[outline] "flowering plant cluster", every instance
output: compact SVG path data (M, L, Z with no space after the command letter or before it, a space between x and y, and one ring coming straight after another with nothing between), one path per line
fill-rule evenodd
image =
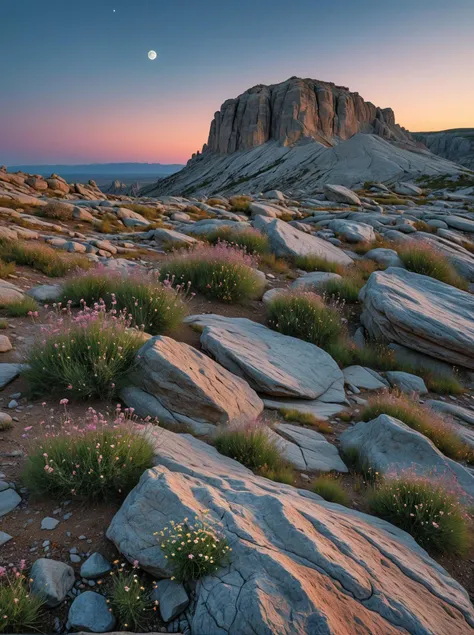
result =
M119 622L121 628L138 632L147 632L150 620L153 616L153 611L157 610L157 603L151 599L151 590L143 581L140 577L138 569L139 565L138 561L134 561L132 570L127 570L125 563L120 564L117 569L111 572L112 582L112 586L109 595L110 599L106 601L111 605L112 610Z
M448 484L440 480L417 476L414 472L409 471L402 477L388 475L374 491L369 500L371 509L374 513L411 534L423 548L438 552L463 554L467 550L469 533L467 513L461 505L455 492L450 490Z
M188 250L182 250L172 255L162 264L160 272L162 280L186 286L190 285L191 289L202 294L220 301L229 303L240 302L257 297L262 292L264 283L255 268L257 260L242 249L236 248L225 242L221 242L214 246L201 246Z
M25 568L25 562L23 559L18 567L12 567L8 572L5 566L0 567L0 632L7 633L37 630L41 616L42 599L30 592L30 582L24 572Z
M154 449L148 438L133 421L133 412L129 410L122 411L118 405L114 417L110 419L90 407L79 425L67 412L67 398L60 402L64 407L64 416L58 427L50 424L43 426L43 437L32 442L23 474L24 481L33 493L57 499L67 498L73 496L89 500L102 500L123 497L135 486L143 472L153 464Z
M190 523L187 517L180 524L173 521L160 532L155 532L155 535L159 535L160 545L174 572L173 579L180 581L196 580L217 571L226 561L231 551L226 539L220 533L213 530L209 524L195 517L195 523Z

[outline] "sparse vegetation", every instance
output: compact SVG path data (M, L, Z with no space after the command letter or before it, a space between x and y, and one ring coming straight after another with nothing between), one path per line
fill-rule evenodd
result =
M231 226L225 226L207 235L207 240L212 244L216 244L223 241L239 248L244 249L251 254L267 254L270 250L269 241L268 237L257 230L252 228L234 230Z
M474 456L472 451L456 432L455 428L441 416L429 408L421 405L406 395L400 394L383 394L371 398L360 414L363 421L370 421L382 414L391 416L401 421L411 428L421 433L430 439L442 453L451 458L458 460L473 460Z
M326 421L319 419L313 414L305 412L301 412L295 409L281 408L279 411L286 421L295 422L315 428L319 433L330 434L332 430L331 426Z
M349 505L349 497L338 479L333 475L322 475L316 478L311 487L313 492L319 495L327 501L347 506Z
M289 265L287 261L282 258L278 258L272 253L261 253L258 258L260 266L266 267L275 273L287 276L291 275L291 270Z
M1 260L0 261L0 278L3 279L7 278L9 276L15 272L15 265L13 262L7 263Z
M15 567L8 573L6 567L0 566L0 633L10 633L39 632L42 615L43 600L39 597L31 593L29 581L24 573L25 565L24 559L17 568Z
M116 617L121 628L135 632L147 632L149 620L153 615L153 602L151 598L151 591L147 587L145 582L141 580L136 568L131 571L126 571L123 564L118 570L113 572L112 576L112 585L110 593L110 604L113 613Z
M313 254L298 256L295 259L295 266L299 269L309 272L317 271L335 273L342 275L344 274L346 268L339 264Z
M232 303L244 302L260 296L263 292L264 282L259 274L253 267L255 263L254 259L243 251L224 244L219 244L211 247L200 247L183 252L178 252L163 262L160 272L162 281L187 286L189 283L191 291L197 292L223 302Z
M159 213L157 209L150 206L139 204L134 204L127 203L123 207L134 212L139 214L149 221L156 220L159 215Z
M0 240L0 257L3 261L31 267L50 277L60 277L75 269L88 269L92 267L91 261L84 256L61 253L46 245L34 243L33 244L21 241Z
M467 290L468 284L466 280L459 275L444 255L433 247L427 244L411 241L408 243L397 246L397 251L400 258L405 266L408 270L422 275L429 276L447 284L454 286L463 290Z
M443 485L412 475L408 475L398 478L386 479L374 490L369 500L372 513L377 515L411 534L422 547L434 552L461 555L465 554L469 545L469 531L466 514L453 494L449 493Z
M252 199L247 196L242 195L238 196L230 197L229 202L233 212L240 213L238 212L248 213L250 205Z
M29 315L37 311L38 305L36 301L32 298L28 296L24 296L21 300L17 300L10 303L4 307L6 309L8 317L24 317Z
M56 220L69 221L73 219L73 212L71 204L59 202L61 201L56 202L48 203L48 204L38 209L37 215L43 217Z
M347 268L343 278L339 280L336 279L328 281L325 286L325 295L347 302L357 302L360 291L370 276L377 268L377 264L369 260L362 260Z

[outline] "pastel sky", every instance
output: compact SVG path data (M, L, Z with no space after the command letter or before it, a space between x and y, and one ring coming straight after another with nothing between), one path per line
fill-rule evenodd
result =
M1 0L0 75L0 164L113 162L128 161L173 163L186 161L207 139L210 121L222 102L259 83L277 83L293 75L329 81L349 87L377 105L394 109L397 122L413 131L474 126L474 0L206 0ZM151 48L160 55L153 63L146 56Z

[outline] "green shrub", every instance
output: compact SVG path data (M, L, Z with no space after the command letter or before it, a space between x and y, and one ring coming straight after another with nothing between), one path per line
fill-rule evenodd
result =
M317 418L316 416L310 413L301 412L295 409L281 408L279 411L286 421L298 422L303 425L307 425L316 428L319 432L327 434L332 433L332 428L327 422Z
M12 262L18 265L29 266L41 272L50 277L60 277L75 269L87 269L91 268L92 264L90 260L84 256L66 254L62 254L47 245L31 243L27 243L23 241L16 241L2 240L0 243L0 258L7 262Z
M24 562L23 560L18 571L16 568L12 573L7 573L5 567L0 567L0 633L6 633L39 632L42 614L43 599L31 593L28 578L23 574Z
M143 205L139 204L130 204L128 203L124 205L124 208L135 212L139 214L148 220L155 220L160 215L157 209L150 206Z
M180 583L199 579L216 571L228 561L231 550L224 536L220 533L215 531L209 524L196 519L194 524L189 523L187 518L181 523L177 524L171 520L169 526L159 533L160 545L173 570L174 575L172 579L177 579ZM188 537L184 542L183 537Z
M225 244L219 244L212 247L200 247L184 252L178 252L163 262L160 270L161 280L186 286L189 284L191 290L223 302L232 303L244 302L262 295L265 282L253 267L254 262L253 258L242 251Z
M295 257L295 266L299 269L310 272L316 271L343 274L345 270L345 267L337 263L331 262L324 258L313 254L309 254Z
M313 294L302 292L278 294L267 306L267 317L270 328L287 335L299 338L312 343L325 349L340 338L344 331L339 312L334 308L326 306Z
M67 221L73 219L73 215L72 210L70 204L64 204L59 201L55 202L49 203L45 206L40 208L37 214L40 216L51 219Z
M264 266L266 267L275 273L284 275L288 276L291 272L290 267L288 263L285 259L281 258L277 258L274 253L260 253L258 259L260 266Z
M401 421L411 428L421 433L430 439L439 450L448 457L458 460L471 460L473 452L463 441L454 428L440 415L429 408L423 406L407 396L402 394L383 394L371 398L368 403L361 411L361 420L370 421L382 414L391 416Z
M397 246L397 251L400 258L407 269L408 270L416 273L434 278L440 281L463 290L467 290L468 286L467 281L458 274L455 269L444 255L434 248L427 244L410 241L411 242L403 245Z
M109 424L99 415L89 412L86 417L87 424L79 429L75 429L68 423L62 427L58 433L32 443L22 476L23 481L33 495L56 500L64 500L74 496L82 500L119 500L124 498L138 482L144 471L153 465L154 448L145 435L134 431L132 425L119 416L113 424Z
M125 311L131 320L131 325L144 330L151 335L156 335L166 333L177 327L182 321L186 313L186 308L183 296L179 291L166 286L156 280L142 276L142 280L135 276L124 277L100 271L90 273L70 279L63 286L62 290L64 300L70 302L75 306L86 305L91 306L102 300L108 310Z
M119 627L136 632L148 632L149 621L153 616L153 603L150 590L144 585L138 574L135 570L127 572L122 566L120 569L112 574L112 585L110 593L110 604L113 614L118 619Z
M8 328L8 323L6 319L0 319L0 329L3 330L7 328Z
M7 311L8 316L13 317L24 317L28 315L37 311L38 305L34 299L25 295L23 299L11 302L4 307Z
M250 205L252 199L247 196L242 195L238 196L230 197L229 202L231 206L233 212L241 212L248 213Z
M377 267L376 263L369 260L362 260L356 262L353 266L346 268L344 276L341 280L336 279L328 281L324 287L325 294L350 303L357 302L360 290L365 284L367 280Z
M337 478L331 475L322 475L316 478L311 487L313 492L319 495L327 501L347 506L349 505L349 497Z
M7 278L7 277L15 272L15 264L11 262L9 263L3 262L5 261L0 260L0 278L3 279Z
M440 394L459 395L465 392L465 388L456 377L447 375L439 375L431 371L424 369L419 369L418 374L422 376L429 391Z
M453 495L449 493L443 486L415 476L407 476L386 480L376 488L370 497L369 502L372 513L384 519L411 534L422 547L435 552L461 555L465 554L469 545L469 531L466 515Z
M251 228L236 230L229 226L226 226L216 230L207 236L207 240L212 244L216 244L219 242L224 241L241 249L245 249L249 254L261 254L268 253L270 249L269 241L268 237L257 230Z
M77 399L110 398L117 392L120 383L135 363L136 353L143 343L143 333L129 328L129 323L121 316L117 319L102 311L98 312L84 310L74 317L70 317L61 322L61 315L58 321L50 325L49 332L43 335L30 347L26 360L27 367L24 374L34 395L57 393L66 393Z

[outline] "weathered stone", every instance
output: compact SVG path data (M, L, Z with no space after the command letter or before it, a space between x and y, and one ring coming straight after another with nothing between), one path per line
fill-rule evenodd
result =
M69 610L68 619L70 625L70 629L77 629L92 633L102 633L111 631L114 628L116 621L104 596L91 591L85 591L75 598Z
M164 430L157 435L156 448L158 465L145 473L136 488L130 493L108 529L107 535L130 561L137 559L145 570L158 577L171 575L170 569L154 533L169 525L169 518L178 520L201 513L203 507L209 510L209 520L222 530L232 549L228 563L197 583L191 632L209 635L248 635L322 633L334 635L352 635L355 625L363 625L361 632L397 635L401 633L453 633L467 635L474 625L474 611L466 591L407 534L387 522L323 500L315 494L257 476L236 461L218 454L215 448L188 435L177 435Z
M381 375L371 369L356 365L348 367L343 370L344 379L345 383L363 390L379 390L388 387L388 384Z
M189 598L183 585L171 580L160 580L156 585L152 593L152 600L157 601L162 619L167 623L174 619L186 609L189 603Z
M9 351L13 348L11 343L9 339L6 335L0 334L0 353L8 352Z
M80 573L82 578L93 579L98 578L103 576L109 573L112 569L110 564L99 552L94 553L82 564Z
M21 498L14 489L8 489L0 492L0 517L4 516L16 508L21 502Z
M381 265L385 267L395 267L406 268L395 250L383 248L377 248L371 250L365 254L365 257L376 262Z
M340 457L336 446L328 442L325 436L313 430L290 424L276 424L275 429L283 438L287 438L298 447L298 459L301 455L302 460L298 461L297 467L304 470L314 470L326 472L332 471L343 472L349 471Z
M56 284L44 284L30 289L25 293L39 302L48 302L55 301L59 299L61 295L61 286Z
M422 395L427 394L428 390L423 379L416 375L410 373L399 371L386 371L386 377L392 387L398 388L402 392L410 394L415 393Z
M12 539L12 536L5 532L1 531L0 532L0 547L7 543L8 542Z
M30 577L32 580L32 592L43 597L47 607L52 608L56 607L63 601L75 582L74 570L67 564L47 558L41 558L33 564L30 573Z
M4 280L0 280L0 306L6 306L10 303L20 301L24 299L24 295L22 289L16 286L11 283Z
M324 291L325 288L328 282L338 280L342 280L342 278L339 274L327 272L320 272L316 271L305 274L296 280L291 285L291 287L301 290L312 291Z
M23 364L11 363L0 363L0 389L2 389L17 377L20 373L23 367Z
M325 184L323 188L324 193L327 199L330 201L345 203L351 205L355 205L360 206L361 202L358 196L351 190L341 185Z

